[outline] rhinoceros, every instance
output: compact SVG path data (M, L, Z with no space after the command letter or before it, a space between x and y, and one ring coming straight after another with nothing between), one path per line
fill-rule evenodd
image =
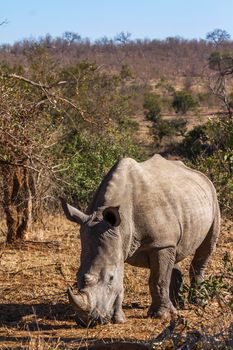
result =
M220 213L215 189L212 183L204 174L188 167L181 161L168 160L159 155L155 155L150 159L140 163L130 158L123 158L115 164L104 178L97 190L86 214L62 200L63 209L68 219L80 225L81 249L80 265L77 275L77 294L73 293L72 289L68 289L69 300L82 324L114 322L123 324L125 317L122 308L124 290L123 283L124 261L136 267L150 268L149 287L152 301L147 314L152 317L163 317L177 311L171 299L169 289L172 277L172 272L178 263L189 255L194 255L189 269L191 285L193 286L203 281L203 274L209 259L215 247L219 235L220 223Z

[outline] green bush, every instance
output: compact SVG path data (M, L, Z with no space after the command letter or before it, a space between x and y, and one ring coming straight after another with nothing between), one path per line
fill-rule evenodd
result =
M172 106L177 114L186 114L188 111L197 109L198 103L194 98L193 98L191 94L185 91L179 91L174 94L174 95L172 103Z
M76 133L70 135L69 142L65 142L63 152L65 160L64 167L66 170L63 176L63 180L67 183L65 190L66 196L71 198L73 201L77 201L80 206L84 207L90 199L104 176L117 160L124 156L131 156L140 160L141 154L137 147L133 142L129 132L123 132L116 128L112 128L101 135L89 134L88 132Z
M197 126L188 133L185 136L181 149L181 153L190 159L195 166L197 168L208 176L213 182L217 190L220 203L222 209L228 216L232 217L233 199L233 120L229 118L221 119L210 121L204 125Z
M165 136L170 136L174 135L175 130L172 127L169 122L166 121L162 119L159 119L158 122L153 125L152 130L155 140L158 140L159 144L161 144L162 140Z
M201 155L197 158L196 163L197 168L201 171L205 173L213 182L215 186L217 191L220 204L222 211L228 216L232 218L233 216L232 210L233 206L233 149L225 151L221 150L214 151L213 154L206 157Z
M200 155L202 152L206 152L210 147L209 143L208 145L207 125L203 124L205 125L198 125L194 127L194 128L187 132L180 146L181 152L181 153L187 157L192 160L195 160L199 154Z
M231 281L233 277L233 263L228 252L225 252L221 262L221 271L217 274L212 274L207 278L198 286L195 288L190 288L185 285L184 292L189 291L189 298L195 300L199 300L204 307L209 300L216 298L220 300L229 305L230 309L233 310L233 287Z
M145 110L145 115L147 119L151 121L156 122L160 116L161 110L161 103L160 98L158 95L151 93L147 93L144 97L144 102L143 107Z

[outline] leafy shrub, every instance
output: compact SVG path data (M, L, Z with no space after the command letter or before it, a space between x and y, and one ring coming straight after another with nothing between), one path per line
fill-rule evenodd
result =
M152 132L156 141L158 141L159 146L161 143L163 138L166 137L179 136L184 134L185 133L187 121L183 120L184 119L170 120L172 121L165 120L160 117L160 119L159 117L155 123L154 121L152 128Z
M172 103L172 107L173 107L176 113L182 114L186 114L188 111L193 110L198 106L198 102L193 98L191 94L185 91L179 91L174 94L174 95Z
M169 122L171 127L175 130L175 134L178 136L184 136L186 133L187 127L186 129L187 124L187 120L186 120L182 118L176 118L178 119L174 119Z
M145 115L147 119L151 121L156 122L160 116L161 110L161 103L160 98L158 95L151 93L147 93L144 97L144 102L143 107L145 110Z
M216 188L221 208L229 217L232 217L233 199L233 150L224 151L222 150L216 150L212 155L208 156L199 156L196 161L197 168L201 171L205 173L213 182Z
M160 146L162 139L166 136L173 136L175 132L175 131L172 127L169 122L164 120L160 118L157 122L158 123L154 123L152 130L155 140L158 140Z
M85 206L97 188L104 176L114 163L123 156L131 156L140 159L141 153L133 142L129 132L123 132L116 128L112 128L107 132L97 136L94 134L89 134L88 132L76 133L70 136L69 141L65 143L64 148L62 152L65 159L64 167L67 169L63 176L63 180L67 183L65 190L66 196L70 197L80 205Z
M229 118L210 121L204 125L197 126L188 133L186 135L183 142L181 152L190 159L193 164L201 171L205 173L213 182L217 190L221 207L227 215L232 216L233 198L233 120Z
M206 129L208 127L204 124L205 125L198 125L196 126L188 132L186 134L180 146L181 152L181 153L187 157L192 160L195 160L199 154L200 155L203 151L205 154L210 147L208 143L208 137Z
M233 287L230 281L233 276L233 263L230 258L229 254L226 252L222 259L222 263L221 270L219 274L211 275L206 279L200 285L195 288L190 288L185 286L184 290L189 291L189 297L194 300L199 300L204 307L207 301L216 298L221 299L228 304L232 311L233 309Z

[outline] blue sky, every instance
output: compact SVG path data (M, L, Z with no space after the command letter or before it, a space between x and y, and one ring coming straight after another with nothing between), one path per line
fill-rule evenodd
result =
M133 38L152 38L163 39L167 37L179 35L187 39L196 38L205 38L207 32L211 31L216 28L225 29L230 35L233 40L233 0L0 0L0 22L6 19L8 23L0 27L0 43L10 43L27 38L37 38L48 33L54 36L60 36L66 31L78 32L82 37L88 37L93 40L101 38L105 36L112 38L118 33L122 31L131 33Z

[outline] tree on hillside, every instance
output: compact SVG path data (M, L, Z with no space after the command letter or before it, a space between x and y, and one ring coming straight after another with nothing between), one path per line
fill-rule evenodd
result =
M68 42L68 45L72 45L71 44L76 42L76 43L81 41L81 36L77 33L72 32L68 31L64 32L63 36L62 36L64 40Z
M231 118L233 117L232 104L232 91L233 65L233 53L229 53L213 52L210 56L208 61L209 67L212 72L209 76L209 87L211 91L222 103L222 105L226 111L227 115Z
M124 45L128 44L130 41L131 36L132 34L128 32L123 32L123 31L119 33L114 37L115 42L119 44Z
M226 30L220 29L217 28L212 31L207 33L206 37L206 41L207 40L211 42L216 46L217 46L229 40L230 40L231 36L230 35Z

